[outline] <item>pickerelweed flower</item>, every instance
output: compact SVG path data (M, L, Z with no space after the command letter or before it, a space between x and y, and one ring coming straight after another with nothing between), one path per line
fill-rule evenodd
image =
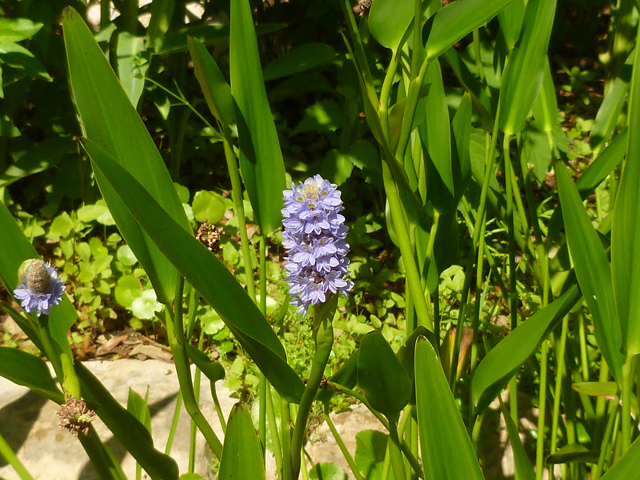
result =
M349 260L346 256L349 251L349 246L345 240L349 228L344 223L345 217L338 212L343 211L341 193L336 186L317 174L296 187L293 183L291 190L284 190L283 227L283 244L288 252L286 259L287 280L290 287L291 303L298 307L297 312L306 315L309 306L325 302L329 293L343 293L346 297L348 292L353 286L353 282L347 280Z
M56 267L51 265L41 260L33 260L27 267L22 277L21 282L14 291L15 298L20 300L22 306L27 313L36 312L39 317L42 313L48 315L52 307L60 303L65 287L61 280L59 279Z

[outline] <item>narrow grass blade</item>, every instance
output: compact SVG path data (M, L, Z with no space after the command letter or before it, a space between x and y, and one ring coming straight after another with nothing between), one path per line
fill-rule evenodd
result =
M238 480L243 479L264 480L266 476L262 449L250 414L240 402L232 408L229 418L221 461L218 480Z
M118 185L118 194L133 216L175 267L217 312L231 331L279 393L290 402L299 402L305 385L287 363L282 344L253 301L225 266L189 233L177 225L137 180L95 143L87 141L85 146L92 159L95 170L101 173L111 185Z
M282 193L285 187L285 174L283 158L272 114L267 100L252 14L248 0L235 0L231 3L229 52L230 58L230 72L232 93L237 105L236 114L240 144L240 162L242 175L254 212L262 233L268 233L279 227L281 220L281 210L283 203Z
M288 54L275 60L263 69L264 80L270 80L280 78L309 70L318 67L330 64L336 59L336 53L330 45L323 43L309 43L291 50Z
M542 84L544 68L549 41L555 13L556 0L530 0L526 7L520 44L516 46L510 56L501 81L500 106L500 127L507 134L511 135L521 130L539 92Z
M95 409L98 416L111 431L124 447L136 460L153 479L164 480L176 480L179 474L176 462L170 457L160 452L154 448L152 437L141 422L132 414L123 407L119 403L93 374L80 362L76 362L75 369L81 385L83 396L91 408Z
M548 58L547 57L544 63L541 89L532 107L534 116L542 127L542 130L548 133L552 131L558 121L558 109L556 95Z
M435 351L429 341L422 336L417 342L415 349L415 374L418 424L425 478L443 480L480 480L484 478L482 474L469 437Z
M427 60L432 61L456 43L474 30L488 22L509 4L513 0L466 0L462 2L453 2L444 7L436 13L426 46Z
M61 404L65 402L64 396L51 376L49 369L43 360L36 356L15 348L5 347L0 347L0 376L4 377L16 384L24 386L56 403Z
M535 351L540 343L577 302L581 298L579 288L574 285L560 297L521 324L491 350L478 366L472 380L472 398L479 414L483 412L509 381L514 374L521 366Z
M596 340L615 379L621 381L623 358L620 352L621 344L621 334L615 304L610 265L604 249L581 201L578 191L564 165L558 164L555 170L567 240L577 278L585 300L593 316Z
M535 473L528 457L525 449L520 438L518 428L511 417L510 413L502 403L501 405L501 410L503 418L507 427L509 439L513 451L516 476L519 480L535 480Z
M189 223L165 165L147 129L132 105L88 27L78 13L71 8L66 8L63 15L63 29L69 67L69 78L75 104L79 114L84 135L98 144L132 174L151 194L183 230L190 230ZM159 300L164 303L171 303L175 294L176 274L171 264L153 244L117 197L115 193L98 171L96 178L106 201L123 236L144 268L152 282Z
M629 130L626 162L623 169L613 215L611 238L611 259L613 282L616 303L622 335L623 352L630 355L640 353L640 222L638 216L640 201L640 48L636 48L630 95L628 116Z

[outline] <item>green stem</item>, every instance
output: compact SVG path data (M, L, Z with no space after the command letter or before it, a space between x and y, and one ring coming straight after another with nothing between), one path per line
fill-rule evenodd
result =
M330 417L330 411L329 404L325 402L324 409L324 419L331 431L336 441L354 476L356 480L364 480L360 473L359 469L356 464L354 460L343 441Z
M180 411L182 406L182 392L178 391L174 413L166 445L165 450L165 455L170 455L178 423L180 415Z
M283 472L283 458L277 423L271 393L271 388L266 388L266 398L267 414L269 425L270 434L272 442L273 453L275 458L276 466L277 470L282 477L284 477ZM263 447L266 449L266 442Z
M34 480L24 466L20 461L9 445L4 438L0 434L0 456L4 457L7 463L11 465L22 480Z
M111 2L103 0L100 3L100 29L102 30L109 24L110 20L110 8Z
M392 216L392 220L396 228L400 251L404 261L406 272L406 278L413 298L419 325L423 325L429 330L433 331L433 323L422 287L420 276L413 252L413 248L409 239L408 230L401 204L398 191L390 170L386 162L382 162L382 167L384 184Z
M191 423L189 456L188 473L194 473L196 456L196 440L197 428L194 420L192 419ZM196 365L194 384L194 392L196 401L199 405L200 395L201 379L202 373L200 369ZM198 349L202 352L204 334L204 330L201 330L198 345Z
M128 480L118 461L114 461L115 457L108 452L108 448L101 440L92 425L89 435L79 434L78 439L87 453L92 464L98 473L101 480ZM140 465L136 462L136 472L141 469Z
M316 349L312 363L311 371L300 403L293 433L291 446L292 468L292 478L296 480L299 474L300 466L300 458L304 436L306 430L309 413L323 377L325 368L332 348L334 339L332 323L333 313L337 304L337 298L334 294L324 305L314 306L314 319L313 334L315 341Z
M626 452L631 444L632 429L631 420L631 399L633 384L633 369L634 355L627 354L622 369L621 416L621 426L622 452Z
M550 454L554 454L557 448L558 428L560 416L560 407L562 396L562 389L563 377L565 374L564 351L565 349L568 326L568 316L564 316L562 323L562 330L559 344L554 341L556 364L556 382L554 392L554 399L552 423L551 435Z
M283 471L282 480L298 480L300 464L297 464L297 470L295 469L296 465L294 464L296 457L298 462L300 462L300 457L302 450L302 443L300 443L300 447L297 451L297 458L296 455L296 450L292 450L291 435L291 424L289 403L284 399L280 398L281 412L282 446L283 459L282 464ZM307 420L305 417L303 433L306 431Z
M269 387L266 378L262 372L260 372L259 379L259 434L262 445L266 445L266 392ZM266 240L264 233L260 239L260 309L263 315L266 317L266 257L267 253ZM266 454L266 449L262 451ZM245 265L245 267L245 273L247 270Z
M394 479L398 480L407 478L407 473L405 469L403 456L401 451L400 442L397 430L397 418L390 418L389 421L390 427L389 431L390 437L389 448L394 475Z
M597 464L592 471L592 480L598 480L600 477L606 460L611 449L611 441L615 426L619 417L618 404L618 399L616 398L609 401L607 416L608 417L607 422L602 440L600 444L600 453Z
M536 444L536 480L541 480L544 466L544 455L545 425L546 403L547 379L548 347L549 349L548 340L544 339L542 343L541 351L540 374L539 399L538 403L539 407L538 426L538 434Z

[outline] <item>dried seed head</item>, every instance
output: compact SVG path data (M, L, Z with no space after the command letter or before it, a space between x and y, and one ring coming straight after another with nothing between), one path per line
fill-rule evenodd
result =
M56 414L60 417L60 426L69 430L72 435L77 436L80 432L86 436L90 434L91 428L90 430L91 423L95 420L96 416L95 412L89 408L83 400L71 397L61 407Z
M210 251L213 253L217 253L220 249L219 241L221 235L223 231L222 227L218 227L212 224L206 219L199 228L196 234L195 238L201 243Z
M45 263L41 260L34 260L25 271L25 275L26 287L35 293L43 294L48 292L51 281L51 277Z

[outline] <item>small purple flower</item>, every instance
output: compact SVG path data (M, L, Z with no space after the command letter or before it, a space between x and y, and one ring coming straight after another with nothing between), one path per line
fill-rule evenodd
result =
M348 230L344 223L345 218L338 213L343 210L341 194L336 185L317 175L296 186L292 184L292 189L284 191L283 226L283 244L288 252L285 268L292 298L292 304L298 306L298 312L306 315L309 306L325 302L329 293L340 293L346 295L353 285L352 281L347 280L349 260L346 256L349 251L349 247L345 240Z
M52 307L60 303L65 287L61 280L59 279L56 267L50 265L41 260L32 260L26 268L22 277L21 282L14 291L15 298L21 301L21 305L28 314L35 311L38 316L42 314L48 315Z

